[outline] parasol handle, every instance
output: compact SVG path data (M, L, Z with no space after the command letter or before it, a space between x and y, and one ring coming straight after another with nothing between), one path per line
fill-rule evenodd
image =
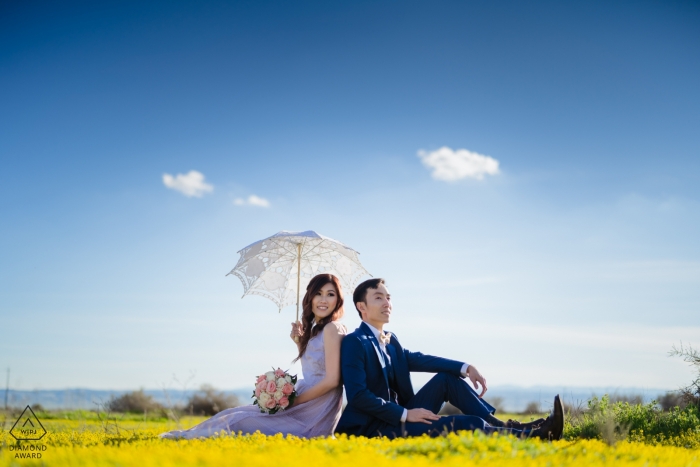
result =
M297 270L297 298L296 302L297 308L296 317L296 321L299 321L299 308L300 286L300 280L301 258L301 251L302 245L298 242L297 247L298 256L297 261L298 265Z

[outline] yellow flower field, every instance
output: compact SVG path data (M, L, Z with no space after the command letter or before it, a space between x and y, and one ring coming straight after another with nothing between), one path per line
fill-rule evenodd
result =
M438 439L420 438L391 440L341 437L334 439L304 439L257 435L236 437L227 435L205 440L181 441L160 440L157 434L173 427L172 423L141 422L107 423L84 421L53 420L45 422L48 434L39 442L22 442L20 451L17 443L5 429L0 436L0 466L175 466L269 466L287 462L291 465L308 466L332 465L354 467L361 465L376 467L437 465L444 466L470 465L483 466L617 466L700 466L700 450L626 442L621 442L611 447L600 441L560 441L552 443L470 433L454 434ZM184 420L183 425L190 426L199 420Z

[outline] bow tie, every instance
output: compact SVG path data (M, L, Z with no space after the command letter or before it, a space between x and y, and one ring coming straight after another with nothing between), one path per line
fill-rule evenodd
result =
M390 343L391 336L391 332L381 332L378 336L379 342L384 345L386 345Z

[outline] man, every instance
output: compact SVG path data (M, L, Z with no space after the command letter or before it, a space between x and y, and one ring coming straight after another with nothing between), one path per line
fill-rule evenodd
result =
M391 297L383 279L375 278L362 283L355 290L353 300L363 322L358 329L344 338L341 347L341 370L348 403L336 429L338 433L361 436L415 436L427 433L434 437L449 431L478 429L488 433L498 431L511 433L520 436L532 436L544 439L561 439L564 422L563 409L558 394L554 401L554 410L548 418L522 424L511 420L504 422L493 416L495 409L481 398L487 389L486 380L473 365L410 351L403 348L395 336L382 330L389 321L392 310ZM410 380L410 371L437 373L416 395ZM464 415L441 417L437 415L446 400L461 410ZM477 394L462 378L469 378L477 389L481 388L481 395Z

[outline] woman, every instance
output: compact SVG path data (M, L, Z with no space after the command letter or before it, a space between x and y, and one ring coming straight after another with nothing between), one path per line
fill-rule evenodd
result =
M347 332L345 326L337 322L344 314L342 289L336 276L329 274L316 275L309 283L303 301L302 323L292 323L291 339L298 338L298 357L294 360L301 360L303 377L295 386L298 394L292 406L275 414L261 413L259 408L254 405L232 408L220 412L211 418L187 430L176 430L159 435L168 439L209 437L218 432L251 434L257 431L269 435L280 433L306 438L332 435L340 416L342 405L342 386L340 382L340 347L342 338Z

